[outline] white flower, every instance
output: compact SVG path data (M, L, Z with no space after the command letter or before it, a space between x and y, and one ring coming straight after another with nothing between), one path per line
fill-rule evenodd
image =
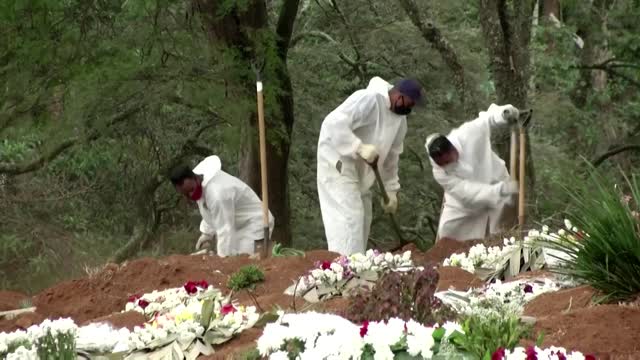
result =
M407 262L411 261L411 251L405 251L402 256L402 260L403 262Z
M284 351L277 351L269 356L269 359L272 360L288 360L288 353Z
M344 271L343 267L339 264L334 262L335 263L332 263L330 267L332 271L336 272L334 273L340 273L341 275Z
M446 321L442 326L445 330L445 332L444 337L447 338L451 336L455 331L457 331L463 334L464 334L464 332L460 324L454 322Z
M569 219L565 219L564 222L565 228L569 230L571 230L573 227L571 221Z

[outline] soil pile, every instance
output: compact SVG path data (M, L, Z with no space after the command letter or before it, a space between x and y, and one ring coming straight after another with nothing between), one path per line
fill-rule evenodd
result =
M0 312L5 311L18 309L22 307L22 305L29 301L29 297L24 294L12 291L0 291Z

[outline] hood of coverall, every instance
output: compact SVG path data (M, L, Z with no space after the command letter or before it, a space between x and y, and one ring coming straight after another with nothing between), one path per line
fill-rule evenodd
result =
M221 169L221 159L217 156L213 155L206 158L199 163L193 170L194 173L203 176L202 185L204 188L209 182Z

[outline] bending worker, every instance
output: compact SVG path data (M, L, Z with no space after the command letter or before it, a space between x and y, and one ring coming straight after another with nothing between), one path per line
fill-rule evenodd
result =
M264 239L261 201L254 191L246 184L239 179L221 170L221 162L218 156L208 156L192 170L187 166L179 166L172 171L170 179L177 191L189 199L197 203L202 219L200 226L201 235L196 244L196 250L202 250L208 242L210 249L217 249L217 255L222 257L243 254L258 254ZM269 232L273 231L274 217L269 212Z
M514 125L518 120L519 110L511 105L499 106L492 104L486 112L481 112L477 118L451 131L449 135L433 134L427 138L426 146L433 169L433 177L444 189L444 205L439 221L438 238L450 238L461 241L486 238L487 228L490 234L497 233L502 212L505 205L511 204L514 196L518 191L518 183L511 180L504 161L492 150L490 141L491 129L498 126Z
M379 77L373 77L366 88L356 91L326 117L322 124L318 143L317 164L317 184L322 217L329 250L345 255L365 251L372 219L371 188L375 181L375 175L370 165L377 163L390 201L382 206L386 212L395 212L397 208L397 193L400 188L398 173L399 157L403 150L403 143L407 130L406 117L422 99L422 91L419 82L411 79L403 79L394 86Z

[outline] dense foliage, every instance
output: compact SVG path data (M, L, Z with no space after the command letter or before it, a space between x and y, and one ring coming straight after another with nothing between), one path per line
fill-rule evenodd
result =
M181 200L162 176L170 165L182 160L193 163L212 152L221 157L224 170L237 176L248 145L243 143L245 126L255 110L253 74L246 61L247 49L216 38L210 20L199 13L207 1L127 0L84 1L12 0L0 3L0 227L0 287L34 291L60 279L75 276L118 255L123 257L190 252L198 235L198 210ZM213 20L236 11L266 10L267 26L249 34L252 51L267 60L265 91L270 142L287 136L278 125L278 99L284 90L275 85L278 71L275 28L281 25L280 14L293 4L298 8L287 56L289 76L293 86L294 118L287 169L293 247L305 249L325 246L315 182L315 146L323 117L374 75L393 81L404 75L417 76L426 85L428 106L409 117L409 130L400 166L399 218L407 235L426 247L435 234L442 196L440 187L433 180L423 144L428 133L447 130L471 118L498 99L499 78L491 71L489 53L482 29L483 2L453 1L414 1L424 24L433 24L450 45L464 71L466 95L463 103L451 68L400 5L408 1L351 0L252 1L223 0ZM558 217L565 210L568 197L559 182L582 175L583 163L574 160L582 155L607 171L617 164L628 172L637 168L640 106L638 70L640 3L633 1L538 1L530 47L531 75L526 104L535 110L530 136L535 184L527 193L529 221ZM380 246L394 243L394 231L376 204L371 239ZM552 22L547 3L556 3L560 10ZM505 1L510 10L519 2Z

